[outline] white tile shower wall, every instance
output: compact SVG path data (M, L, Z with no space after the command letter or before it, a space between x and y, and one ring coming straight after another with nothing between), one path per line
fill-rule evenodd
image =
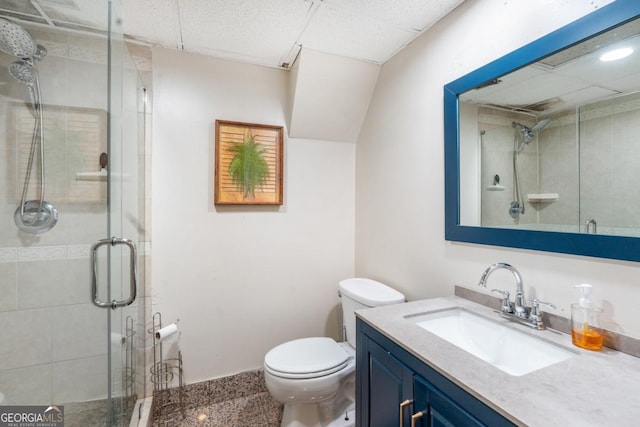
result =
M90 304L89 245L76 245L67 247L4 248L3 253L15 253L15 258L0 262L0 324L4 325L0 332L0 358L4 361L0 367L0 389L5 395L9 403L22 404L65 403L72 394L80 401L103 397L106 387L96 388L106 380L106 313ZM93 366L91 376L86 370L72 368L87 366L87 362Z
M640 146L637 135L640 130L640 95L631 95L593 104L580 108L580 133L576 134L576 114L571 113L555 116L551 125L539 134L540 144L540 192L557 192L560 196L560 200L547 206L540 212L540 224L565 226L565 231L585 231L584 223L588 220L596 219L599 233L632 236L640 236L640 222L635 210L640 203L640 193L638 189L635 163Z
M40 404L44 402L63 402L104 398L107 366L105 332L107 328L106 311L95 307L90 301L90 245L73 245L68 247L39 247L29 251L22 248L4 248L3 252L13 255L0 264L0 324L4 325L0 332L0 357L3 361L0 371L0 389L11 403ZM122 311L122 318L131 313L136 315L140 304L135 303ZM150 247L149 243L139 246L142 260L148 258ZM122 357L124 349L114 345L115 357ZM37 384L30 383L32 377L38 377ZM140 386L144 384L144 373L141 374ZM40 391L36 394L30 391L37 387ZM39 375L44 371L49 374L43 376ZM138 346L143 347L144 343L140 341Z
M637 179L637 154L640 149L640 141L637 136L640 131L640 98L637 94L586 107L580 111L580 179L581 220L596 219L599 231L614 227L627 230L626 234L637 235L640 230L640 221L637 214L637 208L640 204L640 192Z
M578 166L578 141L576 133L575 114L566 116L555 116L549 126L538 134L539 146L539 193L559 193L559 201L539 206L539 224L555 230L576 232L580 230L579 217L580 202L579 195L579 175L581 171Z
M43 402L53 402L53 364L48 363L21 368L0 370L0 385L5 396L5 404L43 404Z

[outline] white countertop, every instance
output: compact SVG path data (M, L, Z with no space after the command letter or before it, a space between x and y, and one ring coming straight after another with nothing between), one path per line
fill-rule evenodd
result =
M572 345L570 335L552 330L537 331L499 317L498 311L459 297L446 297L372 308L357 311L357 316L412 354L516 424L530 426L613 426L617 427L640 426L640 359L605 347L600 351L585 350ZM522 376L512 376L416 325L405 316L443 309L452 307L462 307L475 313L506 324L507 326L558 344L573 352L574 356L569 359Z

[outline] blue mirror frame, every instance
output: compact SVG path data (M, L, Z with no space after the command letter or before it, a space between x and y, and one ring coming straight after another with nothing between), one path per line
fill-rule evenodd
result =
M508 229L460 225L460 178L459 174L460 140L459 95L491 80L502 76L613 28L640 17L640 0L617 0L581 18L476 70L444 86L445 179L445 240L452 241L544 251L640 262L640 238L589 234Z

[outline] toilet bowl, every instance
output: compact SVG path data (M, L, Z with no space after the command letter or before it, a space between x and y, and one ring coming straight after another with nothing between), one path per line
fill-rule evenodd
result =
M264 358L264 374L267 387L273 398L284 405L283 417L281 427L350 427L355 425L355 310L363 308L404 302L404 295L385 285L370 279L354 278L341 281L339 285L339 295L342 299L343 325L347 341L339 342L327 337L302 338L280 344L269 351Z
M334 398L336 394L340 390L342 379L355 372L355 350L345 343L338 343L331 338L321 337L314 337L295 340L280 345L271 350L265 357L264 366L265 379L269 390L274 399L282 403L315 403Z

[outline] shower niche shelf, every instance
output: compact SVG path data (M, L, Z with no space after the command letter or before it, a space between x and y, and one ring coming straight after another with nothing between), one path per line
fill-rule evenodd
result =
M559 200L559 193L531 193L527 195L527 201L530 203L535 204L550 203L555 202Z
M108 173L106 168L102 168L100 171L94 172L78 172L76 175L76 180L81 181L107 181Z
M506 188L502 185L498 184L494 184L487 187L487 191L504 191L505 189Z
M107 182L109 174L106 168L102 168L100 171L92 172L80 172L76 173L76 181L102 181ZM111 177L121 181L125 181L129 179L130 174L111 173Z

